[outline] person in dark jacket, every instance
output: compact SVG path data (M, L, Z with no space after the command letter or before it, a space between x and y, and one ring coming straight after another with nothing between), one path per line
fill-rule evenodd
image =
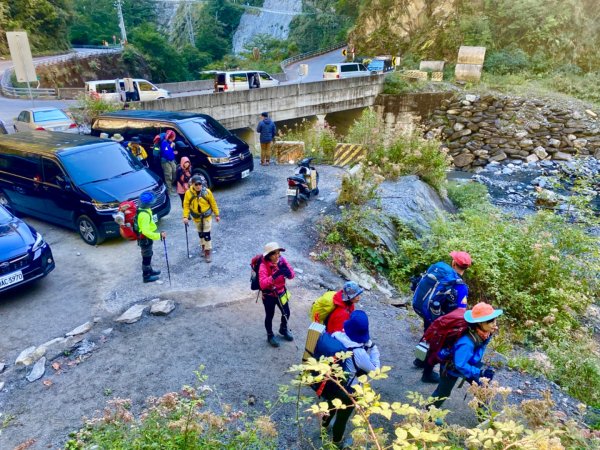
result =
M286 250L281 247L275 242L270 242L265 245L263 255L263 259L258 272L260 288L262 292L263 305L265 310L265 319L264 323L267 334L267 340L270 345L274 347L279 347L279 343L275 337L272 328L272 323L276 306L280 310L282 315L279 332L285 340L290 341L294 339L289 329L288 324L290 313L289 301L290 295L286 288L285 283L285 279L293 279L295 275L293 270L285 258L279 255Z
M474 306L472 310L466 311L464 317L469 326L465 335L458 339L453 348L451 360L442 367L439 384L431 396L438 399L431 404L439 409L447 397L449 397L457 381L461 377L470 383L474 382L479 383L481 377L492 379L494 375L494 370L490 368L482 369L482 360L486 349L493 335L498 330L496 319L503 314L503 310L494 308L487 303L481 302Z
M176 166L176 158L177 152L175 144L176 135L173 130L170 129L166 131L164 140L161 141L160 150L161 164L164 175L166 187L170 193L176 193L173 181L175 180L177 167Z
M337 292L333 297L334 309L329 315L326 320L327 326L326 331L331 334L337 331L343 331L344 322L350 318L350 315L355 311L355 304L360 301L361 295L364 291L358 284L352 281L348 281L344 285L342 290Z
M151 262L153 254L153 240L162 240L166 238L166 231L159 232L157 228L151 208L156 199L155 195L149 191L141 193L139 200L139 209L137 213L137 223L140 234L139 240L137 241L141 251L143 280L144 283L158 281L161 270L154 270L151 266Z
M271 150L272 144L277 132L276 127L274 123L269 117L268 112L263 112L261 115L261 120L258 125L256 131L260 134L259 138L261 147L261 165L266 165L267 167L270 163L271 155Z

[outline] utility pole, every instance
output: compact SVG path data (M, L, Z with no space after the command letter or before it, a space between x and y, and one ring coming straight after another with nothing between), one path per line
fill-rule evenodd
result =
M122 45L125 45L127 41L127 37L124 20L122 10L122 0L116 0L117 12L118 14L119 26L121 33Z
M185 14L186 26L188 34L188 37L190 41L190 44L195 47L195 38L193 26L193 20L192 15L191 2L185 2L184 4L185 10Z

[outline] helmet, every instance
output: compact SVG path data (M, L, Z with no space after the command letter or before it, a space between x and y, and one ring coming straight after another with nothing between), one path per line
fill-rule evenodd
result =
M176 136L174 131L169 129L169 130L166 131L165 138L167 140L171 140L171 137L173 140Z
M194 175L193 175L190 181L191 181L191 184L201 183L203 186L207 186L207 182L206 178L202 175L198 174Z

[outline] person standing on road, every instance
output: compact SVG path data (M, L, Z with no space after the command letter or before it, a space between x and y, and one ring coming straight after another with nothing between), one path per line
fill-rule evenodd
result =
M355 304L360 301L361 295L364 291L358 284L352 281L349 281L344 284L343 289L336 293L333 298L335 308L326 319L327 326L326 331L331 334L338 331L342 331L344 326L344 322L348 320L355 309Z
M175 192L173 181L175 180L177 167L175 161L177 152L175 145L176 133L170 129L166 131L164 140L161 141L160 151L161 163L167 188L171 194Z
M191 163L188 157L182 157L180 161L180 165L177 169L176 176L176 189L179 196L181 200L183 207L183 203L186 191L190 188L189 184L192 176L192 170Z
M142 265L143 283L158 281L161 270L154 270L151 266L151 262L153 254L153 240L164 240L166 237L166 231L158 232L157 225L154 220L154 216L151 208L156 199L155 195L149 191L141 193L139 200L139 209L137 213L137 225L140 233L140 237L137 241L141 251L142 261Z
M265 313L265 319L264 323L267 334L267 341L273 347L279 347L279 343L275 338L272 327L272 323L276 306L282 314L279 330L279 334L287 341L293 341L293 336L290 331L288 325L290 314L289 300L291 296L285 285L285 279L293 279L295 275L293 269L281 254L285 249L281 247L275 242L271 242L264 245L263 259L258 272L259 281Z
M208 188L206 179L201 175L193 175L190 181L191 185L185 193L183 201L183 221L186 226L189 222L189 217L191 216L196 226L200 240L201 249L207 263L211 263L211 254L212 248L211 231L212 215L214 214L217 222L220 222L220 215L217 203L212 193Z
M147 160L148 156L146 151L141 144L141 140L138 136L134 136L128 144L127 149L131 152L132 156L138 159L146 168L149 167Z
M277 132L275 124L269 117L268 112L261 112L261 120L258 125L256 130L259 134L259 137L261 149L261 165L267 166L270 164L272 144Z

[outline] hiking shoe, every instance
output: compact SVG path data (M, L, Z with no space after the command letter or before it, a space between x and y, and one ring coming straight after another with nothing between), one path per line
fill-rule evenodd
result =
M206 263L211 263L212 260L211 255L211 250L206 250L204 251L205 255L204 254Z
M275 348L279 347L280 345L279 343L274 336L269 336L267 340L270 345Z
M416 368L424 368L425 366L425 362L420 360L421 359L414 359L413 364Z
M159 280L159 276L158 275L146 274L148 275L143 275L143 282L146 283L153 282Z
M290 342L294 340L292 333L287 330L281 331L280 329L279 333L285 340L290 341Z
M438 384L440 381L440 377L438 373L431 371L433 372L427 373L423 373L421 380L422 382L427 383L432 383Z
M156 276L160 275L161 274L161 270L156 270L150 267L150 270L149 275Z

